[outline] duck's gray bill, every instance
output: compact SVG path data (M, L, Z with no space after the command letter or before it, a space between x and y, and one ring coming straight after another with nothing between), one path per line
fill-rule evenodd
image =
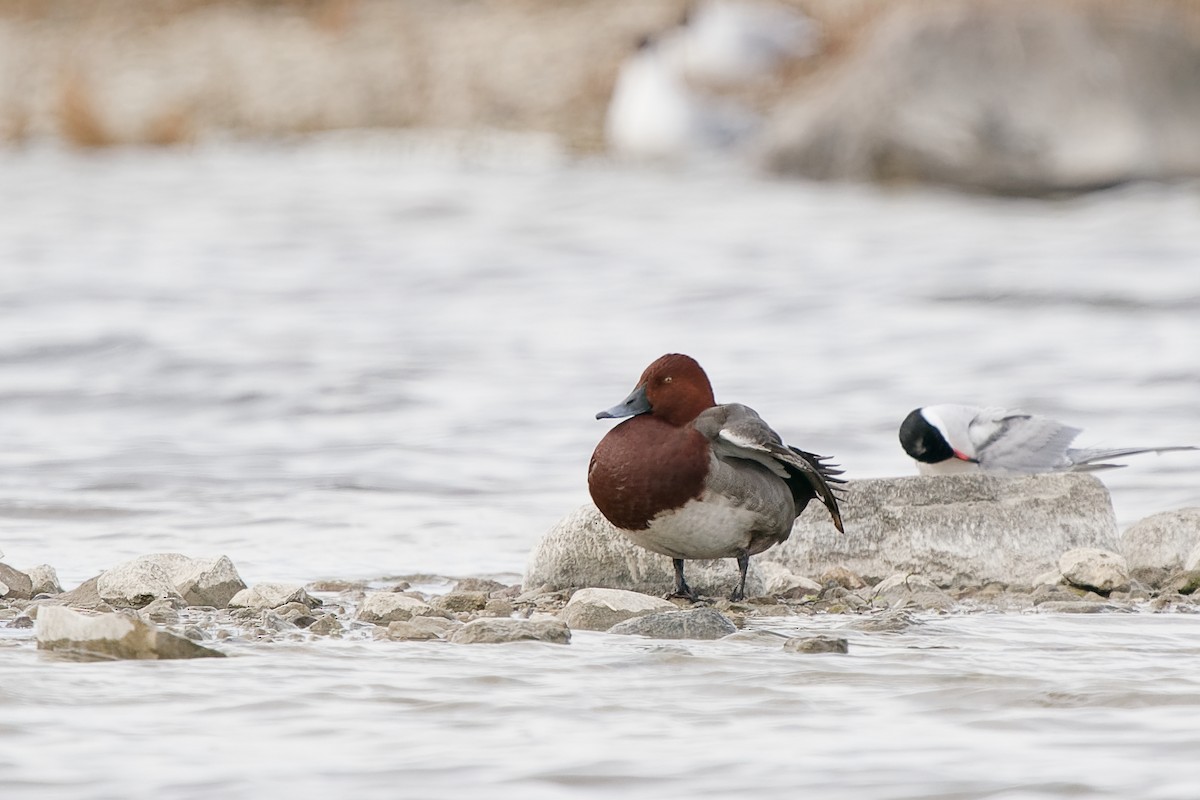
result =
M596 419L619 418L633 416L649 412L652 408L646 396L645 385L640 385L621 403L611 408L596 413Z

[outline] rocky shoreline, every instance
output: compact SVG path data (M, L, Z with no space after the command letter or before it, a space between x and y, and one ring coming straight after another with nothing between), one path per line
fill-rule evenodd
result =
M507 584L484 578L449 579L426 575L366 581L320 581L306 585L265 583L247 587L229 558L199 559L177 554L148 555L120 564L70 591L63 592L51 567L42 566L22 572L0 562L0 625L12 629L35 629L39 648L74 659L221 657L234 645L315 640L323 637L462 643L491 643L530 640L567 644L573 631L586 630L669 639L716 639L778 620L828 615L850 615L849 628L870 631L901 630L923 614L1169 612L1200 614L1200 509L1183 509L1155 515L1129 528L1120 539L1121 552L1079 545L1061 552L1052 569L1031 580L970 579L966 565L950 580L936 580L916 569L871 577L837 562L812 577L797 575L776 561L764 561L749 588L754 596L737 604L711 594L695 605L658 595L671 585L666 571L631 590L630 572L611 572L595 580L563 586L545 580L544 543L534 550L524 584ZM998 479L1012 496L1031 491L1055 493L1045 482L1075 484L1096 502L1109 502L1100 482L1084 474L1026 479L999 479L977 476L948 479L897 479L857 483L869 492L908 497L912 508L952 510L946 530L968 537L975 526L956 503L930 503L926 489L956 488L968 497L993 490ZM844 652L845 640L818 641L800 637L779 645L795 652ZM695 585L723 588L727 580L713 566L696 572ZM1051 543L1076 539L1064 516L1054 530L1043 531ZM609 536L586 514L585 535L594 540ZM1005 514L1003 505L979 503L977 513ZM898 505L881 515L893 523L906 517ZM621 558L660 558L634 548ZM1094 535L1103 542L1110 532L1100 526ZM803 541L803 517L793 538ZM1003 541L991 541L991 549L1003 549ZM861 524L858 536L872 536ZM590 566L606 569L603 558Z

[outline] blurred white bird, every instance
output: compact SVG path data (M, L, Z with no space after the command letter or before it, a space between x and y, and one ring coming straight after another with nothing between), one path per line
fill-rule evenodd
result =
M689 80L719 85L745 83L767 75L776 69L787 59L812 55L817 50L818 32L815 23L799 11L784 6L760 2L732 2L728 0L704 0L690 9L684 23L664 37L662 47L668 60Z
M646 39L621 67L606 116L605 133L609 148L622 155L642 159L679 159L699 153L710 153L728 149L758 124L755 115L728 101L708 97L692 90L654 40Z
M726 97L704 89L716 87L727 89L768 75L787 58L810 54L815 49L816 27L802 14L786 7L762 3L742 3L725 0L706 0L692 9L684 23L654 39L646 37L620 68L606 116L605 133L610 150L622 156L644 159L682 159L734 150L757 130L760 121L757 114Z
M1091 471L1125 466L1107 462L1112 459L1149 452L1157 453L1198 449L1191 446L1175 446L1151 448L1075 448L1069 447L1081 430L1042 416L996 408L981 408L963 405L941 404L914 409L900 425L899 437L904 450L916 460L919 473L930 475L983 471L1002 474L1024 474L1060 471Z

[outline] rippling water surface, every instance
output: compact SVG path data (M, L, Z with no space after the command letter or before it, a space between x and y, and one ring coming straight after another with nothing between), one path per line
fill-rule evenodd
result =
M792 442L837 457L854 477L910 473L894 430L912 406L951 401L1022 406L1086 427L1086 445L1200 444L1200 194L1195 187L1138 187L1051 203L773 182L718 173L668 173L564 161L535 148L446 150L369 140L331 140L286 148L212 148L188 153L12 151L0 154L0 549L15 567L52 563L68 588L127 557L159 551L230 555L248 582L429 573L517 578L529 550L548 525L586 499L585 462L606 425L592 415L624 397L647 362L666 351L687 351L706 365L720 399L750 403ZM6 797L458 797L467 788L502 797L615 796L1036 797L1197 798L1200 621L1188 615L1088 617L982 615L929 619L906 634L853 634L850 657L800 656L733 641L672 646L580 633L571 646L459 647L357 640L247 647L221 662L66 664L38 658L27 631L0 630L0 781ZM1159 510L1200 504L1200 463L1188 454L1142 458L1106 477L1122 525Z

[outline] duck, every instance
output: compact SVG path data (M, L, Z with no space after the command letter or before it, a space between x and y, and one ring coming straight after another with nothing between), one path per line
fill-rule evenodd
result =
M938 475L974 472L1014 475L1070 471L1095 471L1124 467L1111 460L1139 454L1194 450L1194 446L1110 448L1075 448L1070 446L1083 430L1044 416L996 407L980 407L957 404L939 404L916 408L907 415L899 428L899 440L904 450L915 461L920 475Z
M789 538L795 520L814 497L825 505L838 532L845 532L835 486L844 483L842 472L826 458L788 445L751 407L737 403L717 404L708 376L696 360L684 354L667 353L645 368L634 389L621 403L595 414L597 419L627 418L605 434L594 450L588 466L588 490L599 512L622 534L641 548L672 558L675 576L674 591L666 596L696 601L700 598L685 581L684 561L694 559L735 558L740 575L730 600L744 600L749 558Z

